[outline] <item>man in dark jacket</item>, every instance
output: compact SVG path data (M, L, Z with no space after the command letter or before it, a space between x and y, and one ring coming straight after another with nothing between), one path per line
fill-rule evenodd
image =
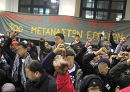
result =
M71 44L72 48L75 50L76 54L83 46L79 39L80 39L79 35L75 35L75 39Z
M46 73L43 69L42 65L40 64L38 60L35 60L31 61L31 62L27 64L25 69L26 71L26 75L29 80L27 83L26 90L26 92L57 92L57 87L55 78L54 78Z
M130 57L129 59L122 62L120 62L116 65L110 70L110 74L115 81L117 82L120 87L120 89L122 89L128 86L130 86Z

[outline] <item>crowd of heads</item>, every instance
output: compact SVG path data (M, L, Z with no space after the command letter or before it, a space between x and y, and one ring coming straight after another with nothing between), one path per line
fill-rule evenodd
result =
M24 71L27 79L32 82L37 82L43 77L45 73L49 74L48 69L46 68L46 64L47 63L43 62L47 57L52 58L52 56L49 57L52 51L55 55L55 56L50 64L54 69L57 74L62 75L63 75L67 72L69 73L74 87L76 92L105 92L105 86L108 90L107 92L111 92L113 91L109 91L110 90L112 85L116 85L115 90L117 86L118 87L123 87L120 85L127 85L124 88L128 86L123 79L124 78L115 81L116 75L112 74L115 73L117 67L120 66L120 63L124 62L128 63L126 65L122 66L123 68L122 69L126 68L125 70L120 72L120 77L123 73L127 73L128 76L130 76L130 49L130 45L124 45L125 41L129 41L130 35L127 36L122 38L118 44L117 42L116 48L111 46L116 43L112 43L107 40L105 38L101 46L102 39L99 39L99 44L94 44L94 39L89 39L86 43L82 43L80 40L80 36L75 34L75 38L73 42L71 42L71 45L66 44L64 36L61 32L56 34L54 39L55 45L53 46L49 45L47 39L43 38L44 37L39 38L40 48L38 51L34 43L29 41L23 40L25 41L17 41L17 40L13 38L20 33L16 31L16 32L11 33L13 34L11 36L9 32L7 32L6 36L1 36L0 39L0 80L6 80L2 77L7 76L8 80L11 80L9 84L5 81L4 81L0 83L0 87L2 92L16 92L18 88L15 88L15 84L16 83L12 82L11 73L15 64L10 64L10 60L14 61L17 59L8 54L6 50L7 40L8 42L10 37L12 39L9 46L8 46L12 52L16 54L23 60L22 63L26 62L28 56L29 54L32 59L27 63L26 63ZM79 69L83 72L81 79L79 83L80 83L78 91L76 89L76 78L78 77L77 72L78 68ZM109 75L112 80L111 84L110 84L106 82L109 82ZM3 63L6 64L3 69L1 66ZM76 71L75 75L72 71ZM105 82L110 85L107 85L103 82ZM52 77L55 73L51 74L49 75L52 75ZM8 65L9 67L6 66ZM122 81L124 82L119 82ZM1 84L4 83L6 84Z

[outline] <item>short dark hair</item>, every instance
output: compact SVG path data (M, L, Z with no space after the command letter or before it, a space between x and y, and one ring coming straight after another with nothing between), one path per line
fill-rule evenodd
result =
M42 64L41 65L39 60L33 60L27 64L26 67L27 68L31 71L34 72L39 71L37 72L43 73L43 69Z
M27 46L24 42L20 42L16 45L20 46L21 45L24 47L22 48L27 48Z
M75 37L79 37L79 35L75 35Z
M58 36L62 39L64 39L64 35L62 33L58 33L54 36Z

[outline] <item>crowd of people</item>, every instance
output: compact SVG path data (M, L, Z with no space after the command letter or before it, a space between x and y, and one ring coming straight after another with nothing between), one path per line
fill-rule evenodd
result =
M110 41L106 40L107 39L102 40L103 36L104 35L100 35L100 39L98 40L98 44L94 44L95 39L88 39L84 45L80 40L79 35L75 35L75 40L69 45L65 43L64 36L62 33L56 33L54 41L55 45L51 46L44 37L39 38L40 51L38 51L34 43L29 41L24 41L18 42L15 38L20 32L15 30L11 35L9 31L7 31L5 36L0 36L0 91L3 92L130 92L130 45L123 44L127 41L129 41L130 35L126 37L121 38L119 43L116 43L113 38L113 33L111 30L110 37Z

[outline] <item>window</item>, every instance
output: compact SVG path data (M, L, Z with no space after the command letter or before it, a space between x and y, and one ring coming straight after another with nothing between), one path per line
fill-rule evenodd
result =
M112 9L120 10L124 10L123 9L124 2L112 2Z
M96 13L96 19L106 20L108 15L108 12L100 12L100 11Z
M110 17L111 15L111 20L119 21L122 20L122 13L111 13Z
M29 13L30 12L30 8L20 8L20 11L25 13Z
M81 1L80 17L85 18L97 19L102 20L119 20L117 19L122 20L124 18L125 14L126 2L128 0L81 0L82 2Z
M93 11L86 11L85 19L86 18L91 18L92 20L93 16Z
M89 8L94 8L94 1L96 0L85 0L83 6Z
M109 1L98 1L97 4L97 8L106 9L108 9Z
M48 8L47 7L45 12L48 16L50 13L50 9Z
M44 15L54 14L58 14L59 6L59 0L19 0L19 12L30 13Z
M22 0L21 3L21 5L30 5L31 4L31 0Z

